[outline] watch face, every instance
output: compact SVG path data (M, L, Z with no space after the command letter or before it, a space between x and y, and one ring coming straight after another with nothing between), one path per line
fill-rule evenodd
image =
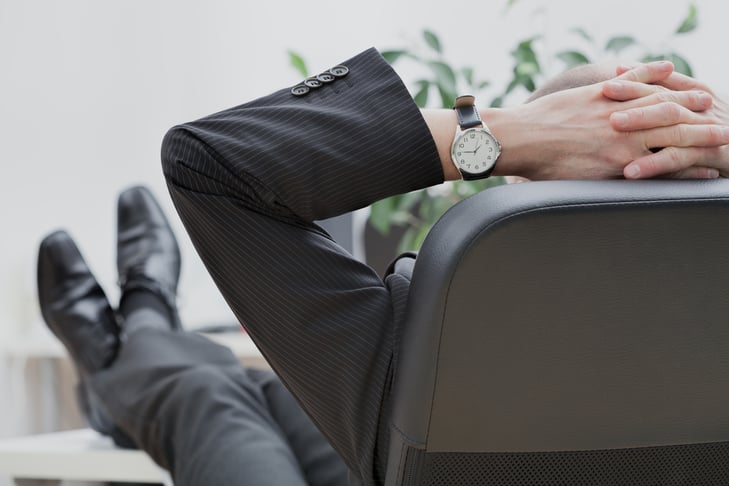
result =
M488 171L493 167L500 152L499 144L491 134L482 128L471 128L464 131L454 142L452 149L452 157L458 167L462 171L473 174L479 174Z

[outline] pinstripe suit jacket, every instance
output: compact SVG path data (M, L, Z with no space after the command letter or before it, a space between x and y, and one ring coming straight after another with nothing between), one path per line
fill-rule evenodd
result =
M388 196L437 184L444 180L435 144L421 115L400 79L373 48L345 62L350 74L298 98L287 88L265 97L171 129L164 139L162 150L163 167L173 201L196 248L224 297L279 376L348 464L354 476L366 484L378 484L383 478L388 442L389 389L396 371L393 366L409 283L401 274L391 274L383 281L374 270L352 258L313 222L356 209Z

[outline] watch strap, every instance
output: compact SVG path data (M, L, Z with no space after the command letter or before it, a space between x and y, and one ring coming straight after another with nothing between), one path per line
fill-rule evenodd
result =
M478 174L472 174L468 172L461 170L461 174L462 180L478 180L483 179L489 177L495 167L493 166L488 170Z
M478 111L475 106L475 97L471 95L463 95L456 98L454 106L458 119L458 123L462 130L473 127L478 126L483 124Z

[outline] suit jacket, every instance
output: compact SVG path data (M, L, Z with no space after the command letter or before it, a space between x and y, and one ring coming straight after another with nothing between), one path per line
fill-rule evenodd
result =
M401 80L373 48L343 63L349 73L298 96L289 87L257 100L172 128L164 139L162 150L163 167L172 199L196 248L225 299L277 373L356 475L366 484L376 484L384 478L388 441L389 394L408 288L408 277L394 272L383 281L373 269L354 259L313 222L357 209L382 198L441 183L443 176L436 147L424 120Z

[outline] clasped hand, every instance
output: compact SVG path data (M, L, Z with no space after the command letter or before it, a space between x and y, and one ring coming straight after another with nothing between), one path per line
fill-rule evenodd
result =
M729 177L729 147L726 143L729 121L729 106L725 100L719 98L707 85L687 76L673 71L673 64L666 62L618 67L618 78L603 83L603 95L610 99L618 101L628 101L651 97L659 102L615 112L609 118L614 129L622 132L643 131L653 148L663 148L633 161L625 167L624 175L629 178L642 178L670 174L681 177L708 178Z
M564 90L539 98L517 108L525 140L512 155L525 163L512 173L534 179L610 178L624 177L633 179L655 177L704 178L729 177L729 106L704 84L675 72L670 62L659 62L622 67L607 81Z

